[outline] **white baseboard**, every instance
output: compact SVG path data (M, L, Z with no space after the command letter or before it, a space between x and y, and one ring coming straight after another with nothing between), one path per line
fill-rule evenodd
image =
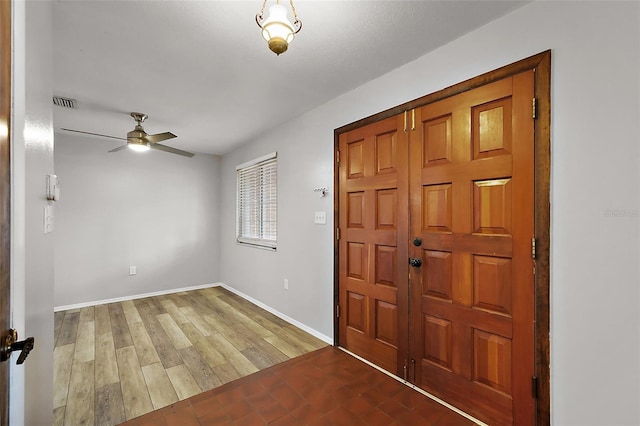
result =
M165 290L142 294L126 296L121 297L81 303L54 307L54 312L73 309L78 309L86 307L100 305L144 298L182 292L220 286L223 283L212 283L208 284Z
M303 330L317 338L333 346L333 338L329 337L306 325L282 313L255 299L221 282L174 289L121 297L81 303L54 307L54 312L74 309L78 309L87 307L138 299L200 289L220 286L271 313L285 321Z
M220 286L241 297L267 311L287 322L301 329L319 339L333 346L333 338L329 337L306 325L280 312L257 300L223 283L219 283Z

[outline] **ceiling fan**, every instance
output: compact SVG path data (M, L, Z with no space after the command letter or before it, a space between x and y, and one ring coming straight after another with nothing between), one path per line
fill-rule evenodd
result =
M127 143L108 152L114 152L119 151L128 147L131 149L139 152L146 151L151 148L171 153L189 157L193 157L195 154L182 150L163 145L157 142L178 137L171 132L167 132L151 135L147 134L141 124L149 117L145 114L136 112L132 112L130 115L137 123L134 129L127 133L127 137L125 138L77 130L62 128L61 130L104 137L115 139L123 140L127 141Z

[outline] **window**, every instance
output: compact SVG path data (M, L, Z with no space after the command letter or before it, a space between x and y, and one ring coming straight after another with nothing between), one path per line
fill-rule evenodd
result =
M236 167L237 183L237 213L236 234L238 243L263 247L275 250L277 239L277 153L272 153Z

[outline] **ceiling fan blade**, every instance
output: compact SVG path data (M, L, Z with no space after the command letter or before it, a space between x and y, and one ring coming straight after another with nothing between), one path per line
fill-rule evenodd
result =
M124 144L126 145L123 145L109 151L107 152L116 152L124 149L128 147L128 144Z
M100 134L89 132L71 129L63 128L61 128L61 130L78 133L86 134L90 135L103 137L121 140L128 140L125 138L117 137L108 135Z
M152 143L151 145L150 143L150 148L159 150L167 152L184 156L189 157L193 157L195 154L185 151L174 148L164 145L156 143Z
M147 135L144 139L149 142L153 144L159 142L169 139L170 139L178 137L174 134L170 132L165 132L163 133L155 134L151 135Z

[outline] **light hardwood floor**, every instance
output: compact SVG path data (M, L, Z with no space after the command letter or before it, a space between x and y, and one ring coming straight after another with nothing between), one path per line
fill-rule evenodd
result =
M324 347L325 343L240 297L219 286L205 289L57 312L55 317L54 384L54 425L115 425L297 356Z

